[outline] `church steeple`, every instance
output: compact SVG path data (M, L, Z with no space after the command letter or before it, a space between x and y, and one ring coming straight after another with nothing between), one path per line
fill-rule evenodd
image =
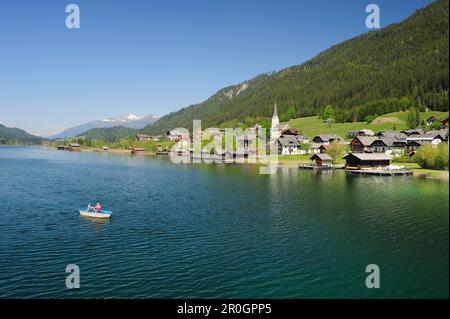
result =
M278 127L280 123L279 120L277 113L277 105L275 101L274 110L271 126L271 139L274 140L278 138L279 138L280 134Z

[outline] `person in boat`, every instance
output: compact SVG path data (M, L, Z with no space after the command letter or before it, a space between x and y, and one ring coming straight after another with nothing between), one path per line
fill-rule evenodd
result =
M100 203L97 203L95 207L95 211L98 212L102 209L102 205L101 207Z

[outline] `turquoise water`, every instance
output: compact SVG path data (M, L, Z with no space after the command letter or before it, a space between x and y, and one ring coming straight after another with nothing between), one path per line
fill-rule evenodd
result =
M390 178L347 176L345 172L321 173L285 168L270 176L258 174L257 167L249 165L176 165L162 158L110 154L61 152L34 148L4 148L0 149L0 297L25 298L324 298L383 298L448 297L449 236L448 219L449 183L407 177ZM80 217L76 209L97 201L114 212L111 221L97 221ZM370 290L365 287L365 267L373 263L379 265L381 272L381 289ZM65 269L67 264L78 264L81 274L81 290L68 290L65 285L66 276Z

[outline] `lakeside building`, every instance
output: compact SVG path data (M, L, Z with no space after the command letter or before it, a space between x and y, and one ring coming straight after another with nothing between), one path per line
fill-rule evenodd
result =
M320 167L324 167L322 166L328 167L332 167L333 163L333 160L330 155L320 153L322 154L315 154L309 159L314 162L315 166Z
M182 141L189 141L190 143L190 137L189 132L186 132L182 130L172 130L167 132L167 138L171 141L179 142Z
M432 143L428 141L409 141L406 146L406 149L409 155L409 156L413 156L419 148L423 146Z
M352 153L347 155L342 159L346 159L346 163L345 168L348 170L357 170L373 168L381 168L390 166L391 161L392 157L382 153Z
M296 137L291 135L287 135L281 137L277 139L278 147L278 154L283 155L298 155L302 154L302 152L300 148L300 144ZM306 151L303 151L303 154L306 154Z
M148 135L144 134L137 134L136 137L137 141L160 141L162 137L161 135L153 136Z
M80 144L76 143L71 143L69 146L70 150L72 151L76 151L80 150Z

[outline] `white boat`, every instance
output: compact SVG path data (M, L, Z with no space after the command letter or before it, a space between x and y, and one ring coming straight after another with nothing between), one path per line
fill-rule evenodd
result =
M112 211L106 210L101 210L98 212L91 210L84 209L80 209L79 212L81 216L89 217L93 218L97 218L106 219L110 218L112 214Z

